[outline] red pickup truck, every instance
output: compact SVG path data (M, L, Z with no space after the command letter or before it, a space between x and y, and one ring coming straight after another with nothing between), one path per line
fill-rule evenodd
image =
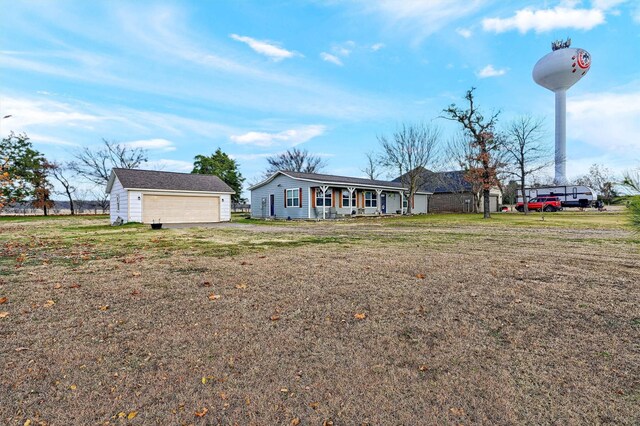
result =
M538 211L553 212L562 210L562 206L559 197L553 196L539 196L541 197L534 198L528 201L528 211ZM520 212L524 212L524 206L522 202L521 202L516 205L516 210Z

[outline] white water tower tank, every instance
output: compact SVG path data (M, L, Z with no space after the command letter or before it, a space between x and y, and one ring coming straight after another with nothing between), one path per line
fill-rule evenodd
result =
M537 62L533 70L533 78L536 83L554 92L555 96L555 174L554 183L558 185L567 185L566 170L566 91L581 79L590 69L591 61L591 56L586 50L578 48L570 48L570 38L566 42L558 41L552 43L552 52L546 55Z

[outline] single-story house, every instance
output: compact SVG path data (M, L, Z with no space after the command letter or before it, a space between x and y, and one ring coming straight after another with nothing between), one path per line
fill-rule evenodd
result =
M110 195L110 220L112 224L120 217L123 222L160 223L201 223L231 221L231 195L235 192L217 176L211 175L114 168L111 173L106 190Z
M433 193L429 197L429 213L452 212L474 212L474 204L473 185L465 179L465 171L463 170L436 172L431 171L427 169L423 169L420 178L419 188L422 191ZM490 189L490 212L497 212L502 202L502 192L500 188L496 187ZM481 195L479 211L482 212L484 209L483 197ZM402 182L402 175L394 180L394 182Z
M285 171L277 171L264 181L250 187L251 195L251 216L255 218L306 219L334 218L349 215L366 215L399 214L406 212L408 200L405 195L407 190L401 183L377 180L322 174ZM416 193L411 201L413 213L427 213L429 209L428 200L428 192L421 191Z

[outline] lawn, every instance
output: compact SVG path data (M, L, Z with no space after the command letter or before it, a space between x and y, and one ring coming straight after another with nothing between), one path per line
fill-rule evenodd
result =
M564 212L544 215L496 214L489 222L474 215L440 215L327 222L263 222L235 217L234 223L211 227L154 231L143 225L108 226L106 218L0 218L0 364L0 424L24 424L28 419L33 424L348 424L638 424L640 420L640 238L628 228L625 215L618 212Z

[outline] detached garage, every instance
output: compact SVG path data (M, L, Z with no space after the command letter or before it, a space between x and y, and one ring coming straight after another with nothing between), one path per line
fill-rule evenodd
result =
M113 224L119 217L124 222L159 223L204 223L229 221L231 217L230 203L233 190L217 176L144 170L113 168L106 189L110 196L110 220Z

